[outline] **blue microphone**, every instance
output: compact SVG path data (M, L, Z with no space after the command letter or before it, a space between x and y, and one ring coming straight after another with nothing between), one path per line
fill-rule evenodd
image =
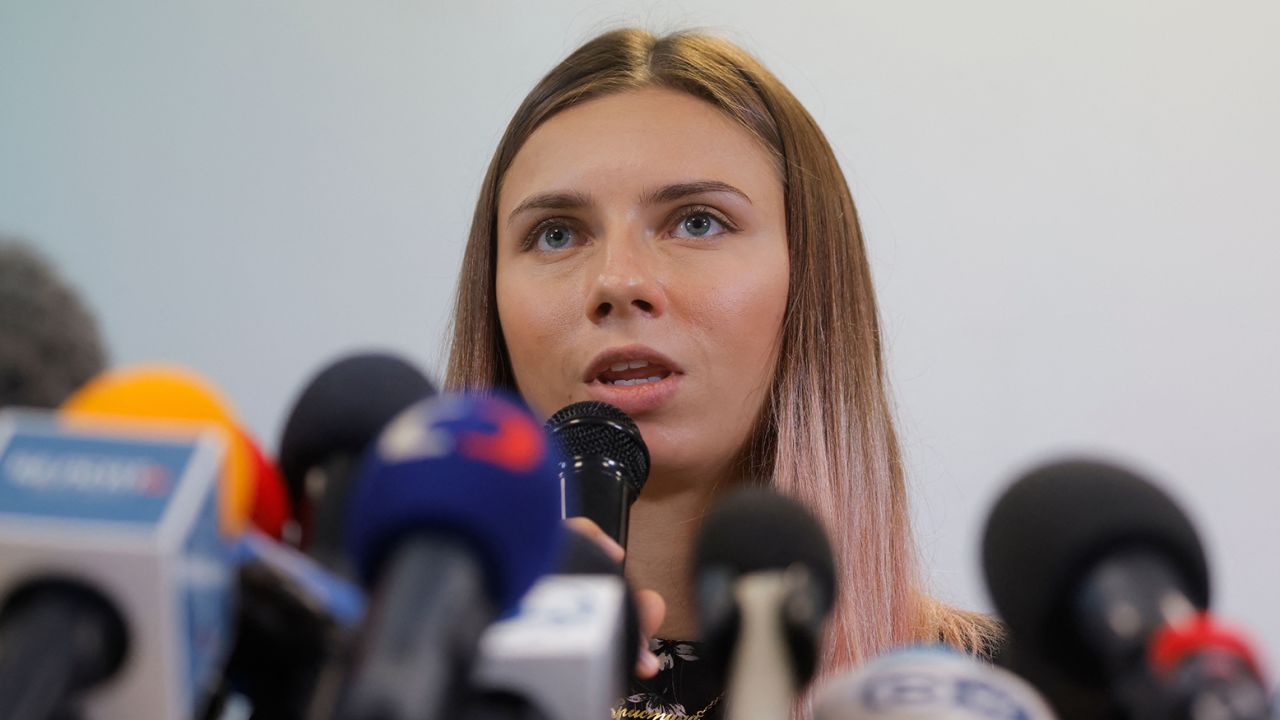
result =
M366 458L353 491L347 541L359 575L372 594L363 636L339 704L338 717L348 719L441 718L459 706L482 632L497 615L514 609L526 590L556 563L564 530L560 516L560 487L555 462L539 422L514 403L494 396L441 395L415 404L387 425Z

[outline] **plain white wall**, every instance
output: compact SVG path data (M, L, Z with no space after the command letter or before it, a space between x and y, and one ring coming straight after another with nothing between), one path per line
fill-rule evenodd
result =
M1280 215L1280 6L1272 0L1209 3L1169 1L1027 3L1011 0L870 2L532 3L154 2L0 2L0 232L23 234L48 252L97 309L116 363L169 359L199 368L226 390L252 428L274 447L289 403L306 376L341 350L390 347L436 369L471 207L492 148L523 94L565 54L598 31L635 22L657 30L703 25L746 45L790 85L826 130L850 178L874 263L922 550L939 594L962 605L988 608L977 561L978 536L988 507L1011 476L1046 455L1084 449L1131 461L1164 481L1203 527L1224 614L1249 624L1280 662L1275 516L1279 495Z

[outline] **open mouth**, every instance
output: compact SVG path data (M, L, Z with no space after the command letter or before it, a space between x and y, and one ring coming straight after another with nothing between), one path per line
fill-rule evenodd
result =
M602 384L614 386L627 386L642 385L660 381L670 376L673 372L664 366L645 360L622 361L614 363L607 369L597 375L595 379Z
M640 344L633 344L628 346L612 348L598 355L582 376L588 396L595 400L608 403L633 416L655 411L663 407L676 396L684 378L684 369L673 360L653 349Z

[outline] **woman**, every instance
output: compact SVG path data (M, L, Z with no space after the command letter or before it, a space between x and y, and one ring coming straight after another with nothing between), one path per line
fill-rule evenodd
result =
M918 576L901 461L887 398L875 299L854 205L837 161L818 126L788 90L753 58L725 41L691 32L658 38L640 30L619 30L589 41L548 74L517 109L488 169L474 216L458 294L447 383L454 387L515 389L544 417L570 402L596 398L619 406L636 420L653 456L649 481L632 511L626 573L635 586L655 589L667 602L654 645L663 657L663 674L638 686L625 713L703 716L716 711L719 692L696 678L697 631L688 578L690 549L701 518L728 488L757 477L805 503L822 521L836 550L841 596L829 626L822 667L827 674L904 643L943 641L971 650L987 648L998 635L990 619L942 606L928 597Z

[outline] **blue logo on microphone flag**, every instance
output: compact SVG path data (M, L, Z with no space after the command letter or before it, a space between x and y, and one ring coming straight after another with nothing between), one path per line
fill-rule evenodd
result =
M131 637L126 665L94 697L95 706L113 718L125 708L138 709L129 716L164 718L193 717L218 678L232 634L236 565L234 537L224 534L219 511L224 480L225 439L216 428L200 423L70 417L47 411L7 408L0 411L0 551L0 587L35 576L67 578L104 597L118 611Z
M160 521L195 452L195 444L191 442L92 437L59 431L34 431L24 428L16 432L0 452L0 513L12 513L34 518L102 521L152 525Z

